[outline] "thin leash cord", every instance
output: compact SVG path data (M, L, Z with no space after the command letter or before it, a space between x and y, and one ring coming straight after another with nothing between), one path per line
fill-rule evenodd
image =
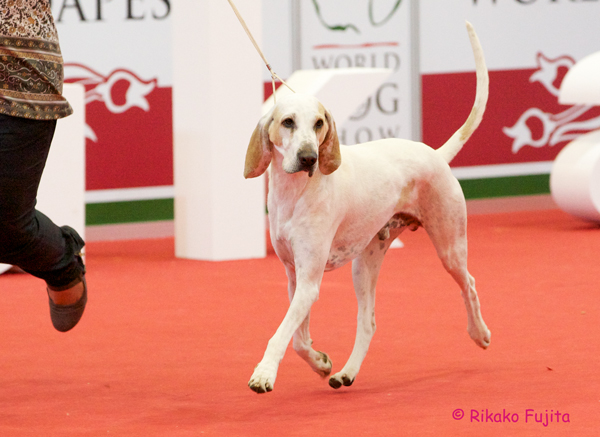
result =
M233 0L228 0L229 3L238 19L252 43L265 64L271 75L272 82L273 98L276 105L276 91L275 80L277 79L289 89L295 93L295 91L282 79L273 71L271 67L251 33L241 15L232 1Z

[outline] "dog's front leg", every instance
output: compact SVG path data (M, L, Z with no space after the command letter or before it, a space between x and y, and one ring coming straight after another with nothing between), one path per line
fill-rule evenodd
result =
M314 350L312 346L313 342L311 338L309 329L310 319L310 312L293 335L293 348L300 357L308 363L311 368L323 378L327 377L331 373L332 363L327 354L323 352ZM292 302L295 295L296 285L296 273L294 267L286 265L286 271L288 278L288 292L290 303Z
M260 393L272 391L275 381L279 364L293 335L301 326L304 321L308 319L311 307L317 299L326 259L321 262L317 262L313 259L308 262L308 266L299 266L297 270L295 291L288 310L281 324L273 337L269 340L268 345L262 360L257 366L248 384L253 391Z

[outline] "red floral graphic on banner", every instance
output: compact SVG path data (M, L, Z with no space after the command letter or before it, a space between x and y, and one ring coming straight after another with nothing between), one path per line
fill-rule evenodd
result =
M103 75L84 65L71 63L66 63L65 68L65 81L85 85L86 121L87 190L123 188L168 185L173 185L172 130L172 111L171 88L158 87L156 79L144 80L133 72L125 69L116 69L107 75Z
M600 127L600 108L580 105L570 106L558 104L558 91L565 74L574 62L568 55L551 60L539 53L537 69L490 71L490 95L485 116L481 125L453 162L453 166L467 166L552 161L567 143L581 134ZM464 121L470 112L474 97L476 79L474 73L467 73L422 75L423 95L423 141L435 148L440 147Z
M517 153L525 146L540 148L540 147L553 146L573 140L583 133L600 128L600 116L587 118L594 107L589 105L575 105L557 113L546 112L536 107L530 108L522 114L516 124L511 127L504 127L503 132L513 139L512 152ZM570 69L576 62L570 57L565 56L554 59L549 59L540 52L537 57L538 69L530 76L530 82L538 82L543 85L550 94L558 98L560 93L560 89L557 83L562 82L564 70ZM541 135L535 136L532 128L532 124L542 127Z

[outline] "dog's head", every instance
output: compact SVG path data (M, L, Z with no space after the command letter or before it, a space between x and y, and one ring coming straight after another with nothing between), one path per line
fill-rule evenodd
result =
M328 175L337 169L341 163L341 157L338 137L334 120L329 113L315 97L299 94L292 94L280 100L275 107L260 120L251 137L246 156L244 176L250 178L259 176L265 172L271 161L274 153L282 155L282 169L289 174L306 171L311 177L317 166L322 174Z

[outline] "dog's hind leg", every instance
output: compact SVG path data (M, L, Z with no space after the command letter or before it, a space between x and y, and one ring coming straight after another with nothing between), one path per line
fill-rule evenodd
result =
M393 241L403 229L390 229L386 239L383 241L376 235L366 248L352 263L353 281L358 304L357 327L354 347L350 357L341 371L331 376L329 380L329 385L338 390L342 385L347 386L352 385L365 357L376 329L375 314L375 291L380 269L386 252Z
M311 368L323 378L327 377L331 373L332 363L327 354L319 351L315 351L312 347L313 342L310 336L309 328L310 318L310 312L293 335L293 348L300 357L308 363ZM292 267L286 266L286 270L288 277L288 292L290 303L292 302L295 293L296 283L295 271Z
M475 280L469 273L466 266L466 250L459 248L451 249L440 256L443 264L446 269L460 286L462 295L467 312L468 322L467 330L472 340L479 346L485 349L490 345L491 338L491 334L482 318L480 308L480 304L475 286ZM464 244L466 245L466 239Z
M466 210L463 202L446 201L443 215L437 214L423 219L423 225L428 233L445 268L459 285L466 308L468 319L468 333L477 345L485 349L490 345L491 334L482 318L480 310L480 304L475 286L475 279L469 274L467 266ZM441 201L437 205L445 202Z

